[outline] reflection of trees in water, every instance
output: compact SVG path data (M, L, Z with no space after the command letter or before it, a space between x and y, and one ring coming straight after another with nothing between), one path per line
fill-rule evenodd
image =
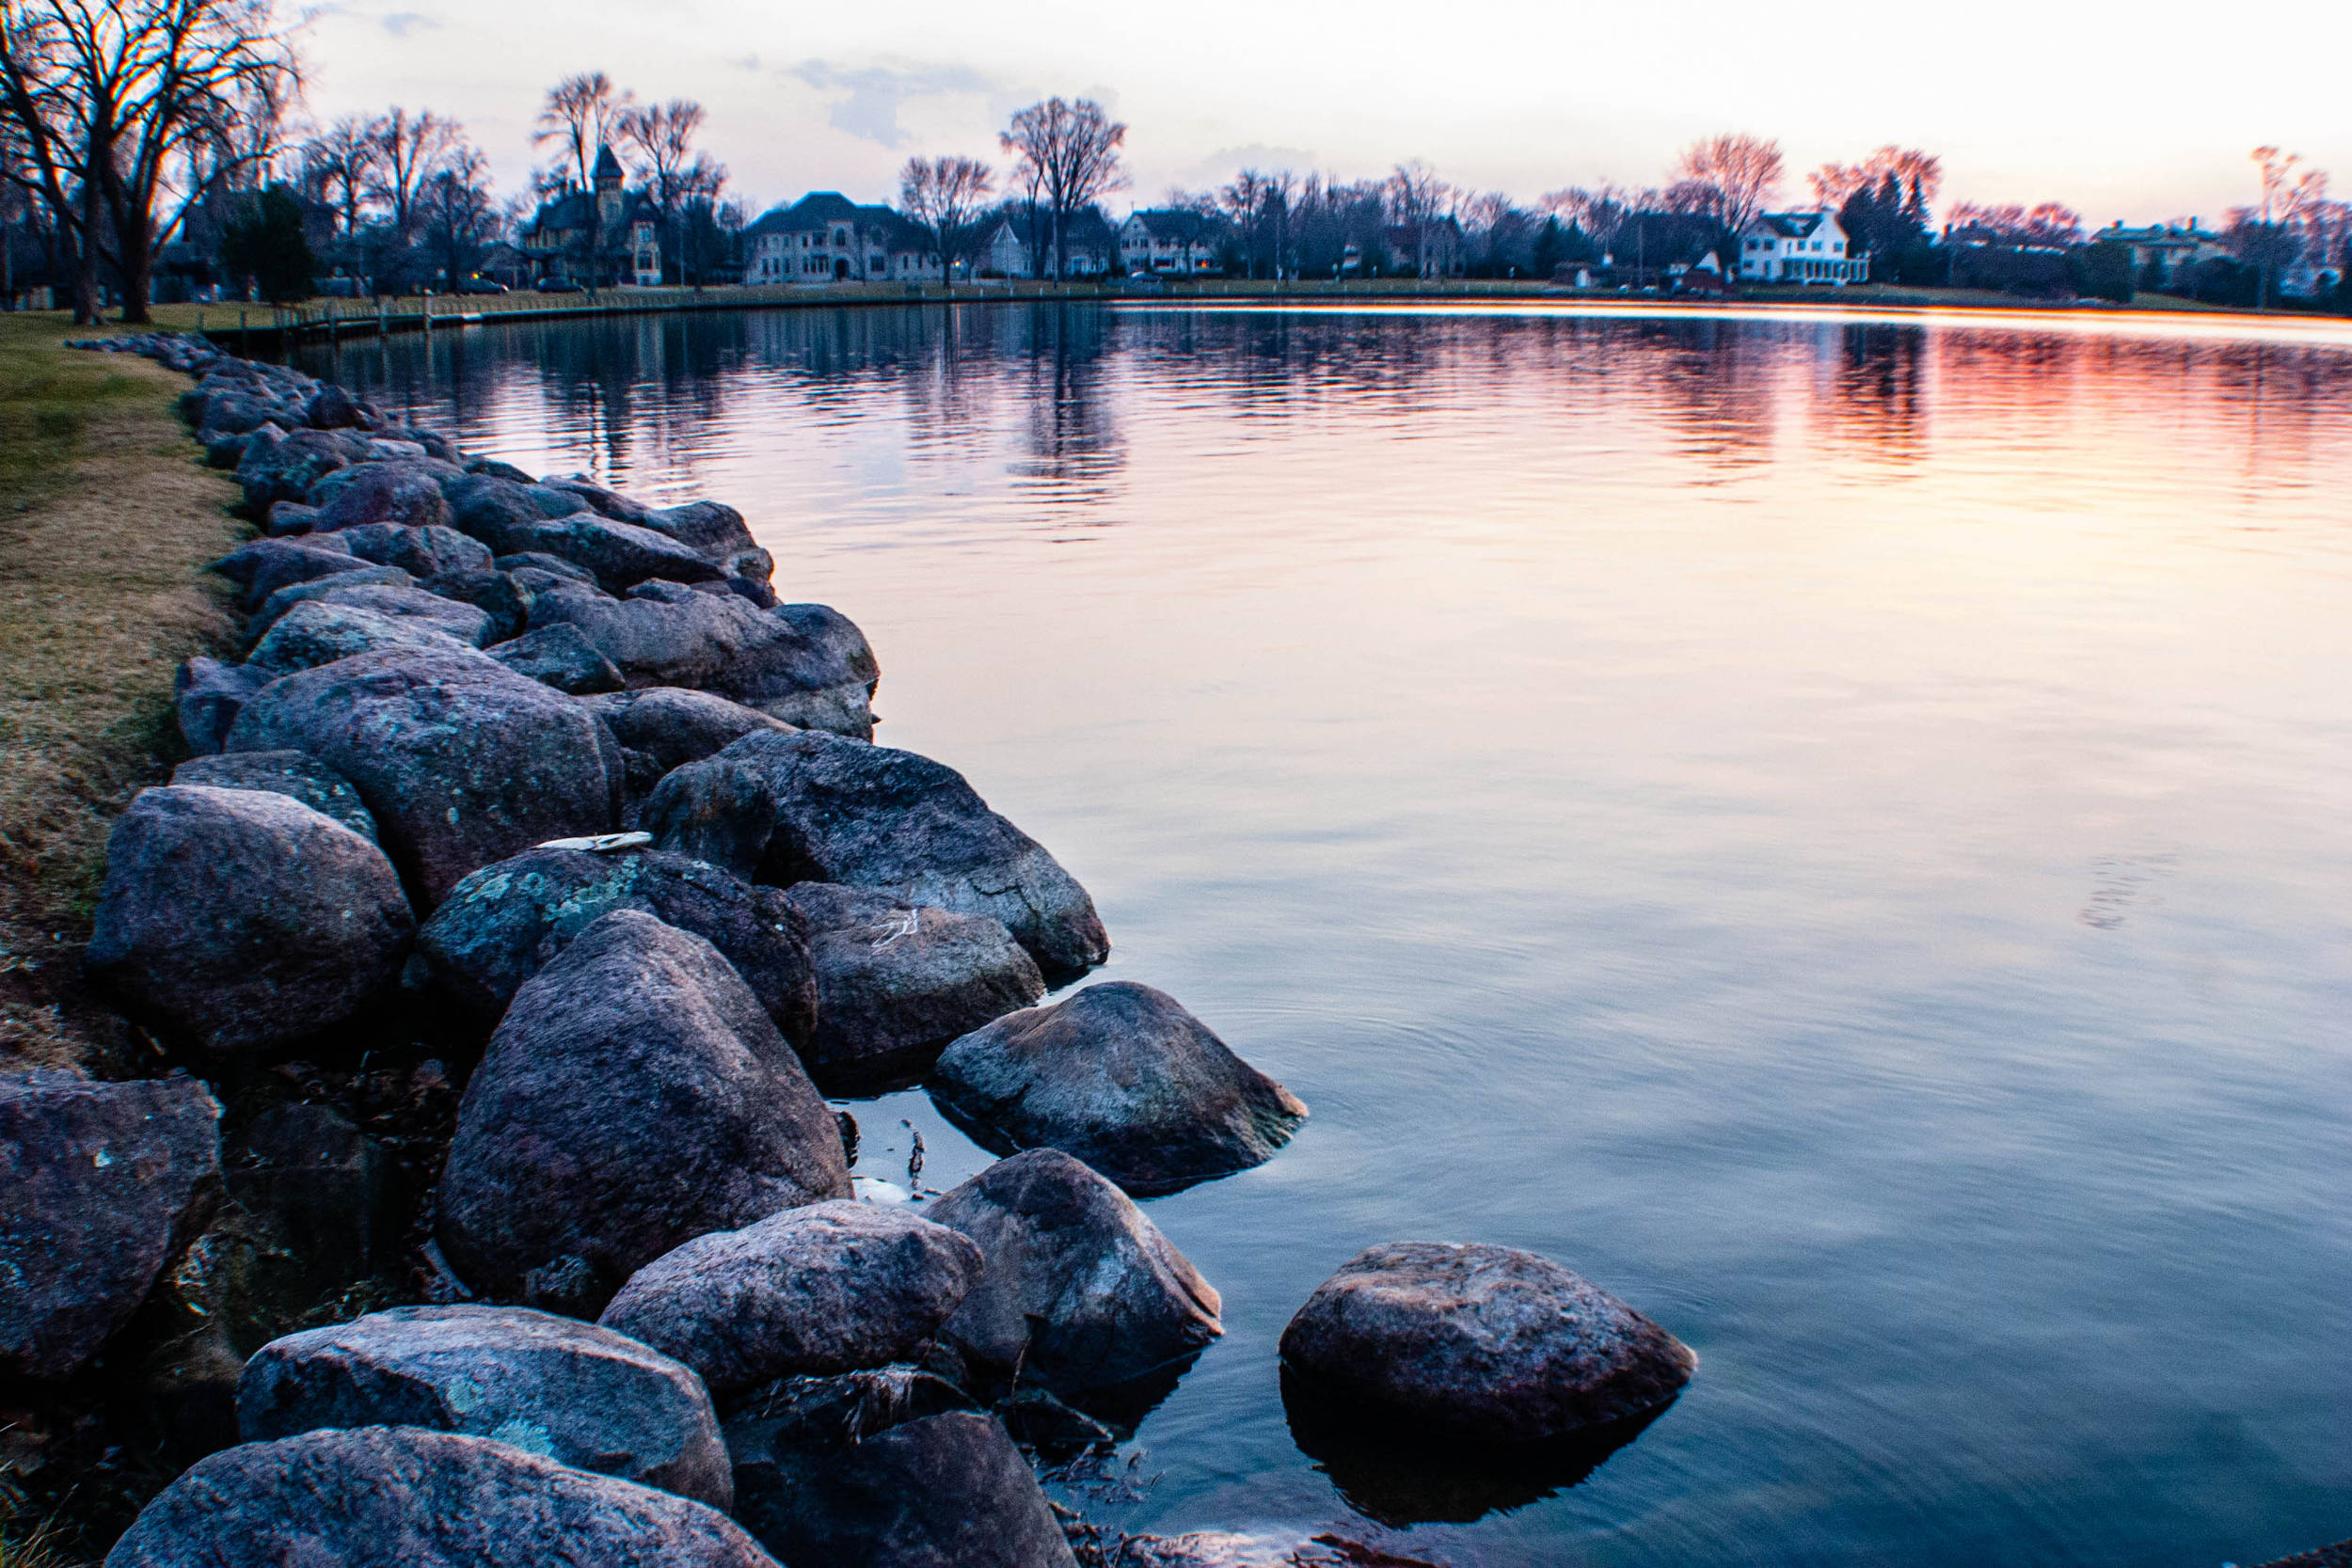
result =
M1881 324L1849 324L1837 328L1835 367L1826 396L1820 399L1815 428L1832 446L1856 451L1868 459L1896 467L1912 467L1927 456L1927 381L1930 354L1927 331L1916 326Z
M1108 494L1124 463L1124 445L1103 381L1108 338L1107 313L1099 309L1040 305L1025 312L1020 324L1027 338L1013 371L1013 383L1025 395L1025 453L1008 467L1015 479L1053 487L1056 500L1095 500Z
M1746 324L1702 318L1592 324L1606 334L1596 346L1606 357L1626 359L1636 379L1636 391L1661 413L1678 436L1678 451L1721 470L1744 471L1770 462L1777 425L1778 370L1786 361L1788 342L1779 334L1756 331Z

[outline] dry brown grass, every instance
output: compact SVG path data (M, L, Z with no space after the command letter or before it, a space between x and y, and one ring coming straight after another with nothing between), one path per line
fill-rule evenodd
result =
M107 827L133 793L163 777L182 751L170 712L176 662L224 639L230 627L224 601L199 569L246 531L222 510L236 493L228 477L208 471L171 406L185 379L142 359L64 349L71 329L61 315L0 315L0 1061L98 1067L114 1031L80 1002L73 980L101 875Z

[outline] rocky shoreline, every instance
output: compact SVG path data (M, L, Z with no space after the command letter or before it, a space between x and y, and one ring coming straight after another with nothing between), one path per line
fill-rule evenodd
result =
M215 564L246 618L245 659L191 658L177 679L189 760L115 825L86 973L146 1042L156 1076L107 1083L48 1070L0 1077L0 1152L15 1199L0 1225L0 1382L18 1473L115 1477L129 1522L109 1563L653 1561L870 1565L1399 1563L1344 1538L1115 1537L1047 1501L1039 1470L1119 1443L1222 1331L1220 1296L1136 1202L1274 1159L1309 1110L1163 991L1120 980L1045 998L1105 960L1110 940L1084 887L946 765L872 741L880 666L859 628L827 606L778 602L773 561L735 509L710 500L658 509L577 476L534 479L294 372L161 335L88 346L139 353L197 378L180 406L213 467L234 472L258 535ZM1550 1260L1505 1247L1401 1242L1345 1261L1284 1333L1281 1400L1342 1489L1367 1465L1478 1464L1543 1487L1576 1479L1677 1398L1696 1358L1661 1326ZM1000 1162L927 1203L853 1190L855 1120L825 1101L916 1083Z

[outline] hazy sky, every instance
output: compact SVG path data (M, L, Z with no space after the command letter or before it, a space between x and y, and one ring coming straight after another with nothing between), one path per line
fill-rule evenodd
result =
M1943 200L2065 200L2096 224L2219 213L2250 198L2250 147L2275 141L2341 173L2340 196L2352 196L2352 133L2344 66L2352 56L2352 8L2336 0L2295 0L2253 10L2053 0L1821 7L1682 0L1593 7L1485 0L1308 6L1281 0L1188 0L1183 7L1106 0L898 0L786 7L742 0L577 0L528 7L499 0L354 0L326 7L310 25L313 113L322 118L399 103L459 117L491 158L505 192L523 187L535 156L529 132L540 95L562 73L601 68L644 100L695 97L711 112L707 142L754 212L818 187L882 200L909 154L957 151L991 157L1007 112L1049 92L1099 97L1128 123L1133 189L1114 204L1154 200L1168 184L1212 185L1244 162L1365 176L1417 156L1455 182L1520 197L1601 178L1656 183L1677 148L1700 134L1739 129L1780 138L1800 197L1803 170L1892 141L1941 153L1948 175Z

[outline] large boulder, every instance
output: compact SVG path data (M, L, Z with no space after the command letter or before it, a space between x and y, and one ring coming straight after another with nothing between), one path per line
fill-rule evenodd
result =
M475 473L450 483L442 488L455 527L489 546L500 556L534 550L537 526L548 519L585 511L587 504L577 496L541 486L521 484L488 473Z
M349 574L278 590L257 615L255 629L274 628L273 617L291 611L302 600L365 610L387 619L419 623L469 646L478 646L487 632L490 618L485 610L420 589L396 568L380 566L370 572Z
M275 590L247 617L246 631L257 641L277 621L300 603L342 594L357 587L413 589L416 579L402 567L380 565L362 565L358 570L327 575L303 581L289 583Z
M501 1296L516 1293L529 1272L575 1257L612 1291L637 1270L698 1234L739 1228L784 1209L851 1194L840 1129L756 997L709 942L631 909L604 914L517 991L467 1089L439 1192L438 1232L444 1250L468 1279Z
M1495 1245L1406 1243L1368 1247L1320 1286L1287 1325L1279 1344L1285 1369L1318 1397L1339 1402L1364 1420L1390 1423L1417 1433L1499 1444L1537 1442L1649 1412L1674 1399L1695 1367L1696 1355L1657 1323L1556 1262L1531 1252Z
M495 1438L564 1464L690 1497L724 1511L733 1504L730 1467L708 1393L692 1370L619 1333L526 1308L463 1305L401 1307L276 1339L258 1352L244 1368L236 1399L243 1440L267 1442L319 1429L389 1426L421 1428Z
M692 1367L722 1399L781 1378L845 1372L914 1358L957 1307L981 1273L981 1251L960 1232L898 1209L850 1201L829 1201L782 1212L741 1229L700 1236L636 1271L599 1321Z
M246 662L277 675L314 668L365 653L412 651L421 653L463 654L471 647L424 620L398 617L354 606L313 600L298 604L278 619L254 647Z
M230 751L298 749L309 752L352 782L376 820L382 841L420 902L428 909L469 872L548 840L611 831L621 776L617 750L593 716L567 698L469 649L453 654L401 652L365 654L274 681L246 704L227 742Z
M690 857L659 851L604 853L543 847L483 868L459 882L420 931L419 948L440 986L465 1008L488 1021L502 1016L517 990L602 916L617 909L634 909L709 942L732 965L789 1040L806 1041L815 1024L818 998L805 921L776 889L748 886L728 873Z
M428 578L451 572L488 570L493 559L487 546L450 527L437 525L403 525L385 521L355 526L342 531L354 555L381 564L397 565L419 578Z
M263 672L199 656L184 661L175 673L175 711L177 723L192 753L202 755L219 752L246 703L274 677Z
M370 441L357 432L297 430L281 439L273 439L265 426L248 440L235 474L244 490L246 515L258 519L266 517L272 502L278 500L307 500L313 486L328 474L370 456Z
M73 1373L132 1316L157 1278L209 1220L220 1195L219 1106L200 1083L187 1077L97 1084L59 1071L0 1076L0 1378L53 1380Z
M1089 987L1058 1003L1009 1014L956 1040L940 1055L930 1085L937 1101L982 1139L1002 1150L1044 1146L1061 1148L1136 1195L1163 1193L1263 1164L1287 1140L1308 1108L1287 1090L1234 1055L1215 1034L1168 994L1132 981Z
M107 1568L776 1568L774 1563L742 1529L715 1509L672 1493L586 1471L486 1437L397 1427L317 1431L217 1452L188 1470L148 1505L106 1559Z
M998 1420L981 1414L956 1411L908 1420L834 1451L738 1454L739 1517L781 1561L802 1568L1074 1568L1075 1560L1032 1470Z
M132 1016L223 1056L250 1053L292 1043L352 1018L396 979L413 932L413 917L398 879L377 845L287 794L171 784L140 792L111 831L107 869L85 960L87 973Z
M298 750L200 755L178 766L171 778L171 784L268 792L289 797L335 820L372 843L378 841L374 821L350 782Z
M645 803L643 821L660 845L726 866L744 878L784 885L812 879L877 889L904 902L998 919L1031 955L1051 984L1072 979L1107 956L1108 940L1089 896L1043 847L987 806L958 772L914 753L804 732L748 735L714 756L673 770Z
M333 532L369 525L389 525L399 528L442 528L451 521L451 509L442 493L446 466L429 463L362 462L328 475L315 483L304 498L321 510L312 526L321 532Z
M656 531L586 512L541 521L526 534L510 534L508 542L570 562L590 573L606 591L616 594L652 579L681 583L720 581L725 575L723 568L691 547Z
M575 626L556 623L485 649L489 656L513 671L570 695L586 695L617 691L625 685L618 670L592 647Z
M623 599L560 590L538 594L532 612L534 626L567 621L620 670L630 688L680 687L710 691L799 726L824 729L863 740L872 735L871 682L843 662L834 642L811 637L732 593L702 592L674 580L640 583Z
M1036 964L997 919L905 904L887 894L833 883L803 882L785 895L807 921L818 995L817 1026L803 1054L820 1085L840 1090L910 1081L923 1072L948 1041L1043 997L1046 988Z
M1221 1333L1219 1296L1125 1194L1081 1163L1056 1149L1034 1149L998 1162L927 1206L928 1218L970 1236L983 1254L982 1276L943 1332L972 1362L1002 1372L1019 1367L1023 1380L1071 1394L1124 1384L1193 1355Z
M582 703L607 724L625 752L643 753L657 777L685 764L710 756L748 734L790 732L791 726L754 708L710 693L680 688L650 687L591 696Z
M258 608L281 587L321 577L370 569L373 564L352 555L331 537L303 536L296 539L262 538L251 541L209 564L207 569L229 579L236 587L239 608L249 611Z

